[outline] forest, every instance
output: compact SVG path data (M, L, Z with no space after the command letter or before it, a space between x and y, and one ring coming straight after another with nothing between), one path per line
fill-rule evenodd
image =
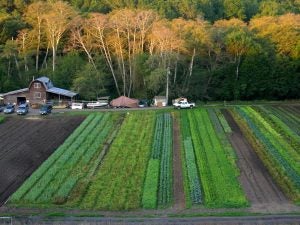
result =
M74 90L80 94L79 98L89 100L108 95L114 97L121 95L137 98L151 98L156 95L165 95L170 99L180 96L185 96L193 100L207 101L224 100L279 100L300 98L300 0L140 0L74 0L62 1L50 0L46 1L24 0L0 0L0 93L6 92L26 87L34 77L47 76L59 87Z

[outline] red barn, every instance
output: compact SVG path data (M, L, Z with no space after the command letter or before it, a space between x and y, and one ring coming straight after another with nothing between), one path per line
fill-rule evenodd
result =
M50 101L54 102L58 102L59 104L63 104L67 102L72 101L77 94L77 93L67 90L60 88L54 87L52 81L47 77L42 77L35 79L30 83L28 88L21 89L9 92L3 94L4 103L9 104L7 103L12 103L18 104L26 102L31 105L38 104L43 104Z

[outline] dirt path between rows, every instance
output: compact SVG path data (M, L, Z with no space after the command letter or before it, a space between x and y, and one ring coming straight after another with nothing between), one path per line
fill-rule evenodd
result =
M173 116L173 177L174 197L174 202L173 209L177 210L181 210L185 209L185 200L184 189L183 180L184 180L182 171L182 167L180 147L180 133L178 121L176 117L177 116Z
M239 179L245 192L245 193L251 204L251 211L259 211L261 208L270 212L278 210L283 211L290 211L296 208L295 206L289 202L277 185L275 184L267 170L250 145L237 124L231 115L226 109L222 111L232 130L232 133L229 137L230 142L236 151L237 157L238 158L237 163L240 170L240 175Z

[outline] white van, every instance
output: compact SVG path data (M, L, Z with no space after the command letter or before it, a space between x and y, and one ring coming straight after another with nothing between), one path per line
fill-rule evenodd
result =
M82 103L72 103L71 108L72 109L83 109L84 108L84 104Z

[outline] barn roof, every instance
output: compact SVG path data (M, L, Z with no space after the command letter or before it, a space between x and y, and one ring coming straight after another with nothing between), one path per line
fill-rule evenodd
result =
M26 92L30 89L27 88L23 88L25 89L20 89L9 92L3 94L3 96L16 94L24 92Z
M67 90L55 87L53 87L49 89L48 88L47 92L52 93L59 95L68 96L66 97L71 97L71 98L77 95L77 93Z
M46 89L47 90L54 87L54 86L51 80L47 77L43 76L44 77L40 77L35 80L36 82L36 80L42 82Z

